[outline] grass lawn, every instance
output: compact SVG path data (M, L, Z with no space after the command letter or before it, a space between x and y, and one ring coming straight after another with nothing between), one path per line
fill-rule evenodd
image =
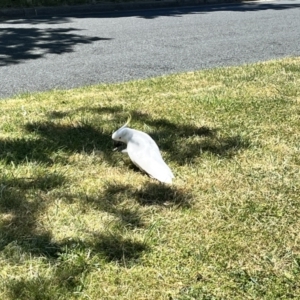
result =
M23 300L94 299L204 300L221 299L300 299L300 78L300 58L290 58L258 64L187 73L119 84L100 85L71 90L22 95L17 98L0 100L0 299ZM112 151L111 133L127 121L128 113L132 115L131 127L149 133L157 142L165 160L174 172L175 178L173 185L163 185L136 169L126 154Z

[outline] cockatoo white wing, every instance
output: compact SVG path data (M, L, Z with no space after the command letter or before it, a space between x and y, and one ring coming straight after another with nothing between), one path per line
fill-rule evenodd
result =
M133 130L133 134L131 138L127 144L127 151L130 158L135 165L148 174L152 177L162 182L167 183L171 183L174 176L172 172L168 166L164 161L157 145L151 137L145 133L139 131Z

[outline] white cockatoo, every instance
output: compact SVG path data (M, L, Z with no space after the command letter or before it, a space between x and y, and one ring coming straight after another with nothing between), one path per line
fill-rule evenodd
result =
M162 157L159 149L157 145L153 139L147 134L143 132L127 127L130 121L131 117L129 118L125 125L124 125L112 134L112 138L113 140L127 144L127 148L121 152L128 153L128 154L132 162L141 170L146 173L151 177L156 179L161 182L171 184L174 177L173 173L169 167L165 162Z

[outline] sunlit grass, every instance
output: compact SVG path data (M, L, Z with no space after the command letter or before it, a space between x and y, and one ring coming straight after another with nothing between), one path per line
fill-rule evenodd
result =
M0 299L174 299L300 299L300 217L300 133L300 58L289 59L245 66L194 72L120 84L92 86L74 90L22 95L16 98L0 100L0 283ZM110 134L126 121L129 112L132 116L131 127L148 132L156 141L175 176L174 184L170 186L160 184L135 168L125 154L114 152Z

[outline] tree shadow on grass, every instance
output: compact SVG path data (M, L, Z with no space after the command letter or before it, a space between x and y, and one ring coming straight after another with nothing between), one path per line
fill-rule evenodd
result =
M82 108L66 112L56 111L48 112L48 117L51 119L44 122L33 122L25 124L24 129L30 134L36 135L30 138L25 136L21 138L0 140L0 158L7 163L13 163L20 164L26 161L36 161L48 164L52 164L58 161L62 163L68 163L68 156L73 153L79 153L83 152L89 154L99 152L105 161L114 166L117 160L117 155L122 155L113 152L113 142L111 138L111 134L92 124L79 123L77 124L67 123L61 124L60 120L67 118L70 114L82 112L95 112L97 115L110 114L111 125L113 132L123 125L120 120L126 121L128 114L125 114L122 107L118 106L110 107ZM251 147L251 143L246 137L239 135L234 135L222 134L218 128L212 128L205 126L197 126L172 122L164 118L152 118L150 114L137 110L130 111L132 118L132 122L141 126L133 126L133 128L142 127L146 127L145 131L155 140L163 154L167 162L172 161L180 165L184 165L188 163L192 163L205 152L209 153L215 156L228 159L232 158L241 151Z
M116 157L112 150L112 143L111 136L100 129L88 124L63 124L55 122L59 119L67 118L73 111L67 112L54 111L49 113L49 117L56 117L55 121L33 122L25 124L25 129L33 138L25 137L14 140L0 140L0 158L8 163L12 162L20 164L29 161L35 161L50 164L54 163L58 159L65 159L65 163L68 163L68 155L83 152L90 154L95 150L101 150L105 162L115 165ZM188 163L201 156L204 151L220 157L231 158L241 150L246 149L251 146L250 142L238 135L232 136L221 136L216 128L200 127L187 124L178 124L162 118L153 119L150 114L135 110L130 112L134 123L145 124L151 129L150 133L156 141L162 151L166 153L167 159L181 165ZM143 222L138 209L130 209L126 206L122 207L118 204L130 198L140 205L154 205L182 207L191 207L193 195L189 192L174 186L163 185L150 179L148 183L142 187L135 187L131 185L108 184L103 195L87 197L82 195L83 202L90 204L117 217L122 224L131 228L142 227ZM29 201L22 191L35 187L41 190L51 188L51 181L59 185L62 181L58 177L50 179L42 176L31 182L16 179L5 185L13 184L14 188L6 188L2 191L11 198L10 205L20 206L24 204L28 206L33 215L39 210L40 200ZM122 108L118 106L109 107L83 108L75 111L86 110L100 114L109 113L112 124L119 124L121 120L127 118ZM13 215L18 216L14 221L18 228L22 225L17 220L22 219L24 212L12 209ZM47 234L39 237L43 244ZM34 199L39 199L37 194Z
M191 207L193 197L191 193L187 191L174 186L165 185L158 182L148 182L145 186L137 188L131 185L113 184L108 185L103 196L104 199L109 199L109 201L122 201L126 199L134 199L138 203L143 206L148 205L174 206L176 207L187 208Z
M197 126L186 124L175 123L163 118L152 118L150 114L142 112L138 110L132 110L130 113L132 117L132 123L140 124L140 126L145 127L149 134L157 143L161 151L166 152L167 159L181 165L192 162L206 152L219 157L228 159L232 158L242 150L247 149L251 146L251 142L246 137L239 135L229 135L221 134L218 128L213 128L205 126ZM41 139L28 141L27 145L25 140L18 140L10 145L7 141L7 147L0 152L4 155L17 151L11 156L16 158L17 161L25 157L31 160L35 159L46 162L51 162L50 155L60 149L64 151L75 152L79 152L83 151L89 154L95 150L101 151L106 161L114 166L116 154L112 152L113 146L113 142L110 134L104 133L101 129L97 129L88 124L72 125L60 125L50 121L35 123L29 123L25 125L25 129L30 133L36 133ZM48 112L48 118L59 120L63 119L74 113L85 112L93 112L98 114L96 115L110 114L110 119L112 124L116 124L112 131L116 130L126 122L128 115L124 113L124 109L120 106L88 108L85 107L67 112L53 111ZM0 140L0 149L3 147ZM124 123L120 123L123 119Z
M235 136L215 137L205 137L198 141L193 141L191 140L186 142L182 141L180 145L177 149L176 155L178 163L181 165L188 163L193 163L195 159L199 157L204 153L208 153L223 159L231 159L238 154L241 150L248 149L251 145L249 140L239 135L233 135Z
M168 152L170 159L181 165L192 162L196 158L200 157L202 153L206 152L222 158L232 158L241 150L249 148L251 146L251 142L246 138L239 135L229 136L223 136L218 133L218 129L205 126L200 126L200 127L189 125L178 125L162 119L150 120L146 123L153 127L157 127L156 131L150 134L159 145L161 150Z
M38 174L35 178L23 179L1 179L2 189L0 210L3 215L0 228L1 240L0 248L7 259L17 263L20 258L20 253L24 252L36 257L42 257L52 265L56 266L51 281L47 278L30 279L24 278L12 281L7 283L12 299L22 298L33 299L37 298L52 299L57 292L72 293L79 288L83 288L83 277L91 271L89 260L95 258L102 260L107 263L113 262L123 267L129 267L138 263L141 255L150 249L146 243L126 237L119 233L93 233L92 239L87 241L73 240L54 241L50 232L38 227L38 219L47 207L47 203L44 192L63 185L66 179L58 174L44 176ZM106 159L110 162L112 150L111 137L90 125L84 124L74 126L70 125L62 125L49 121L38 123L29 123L24 126L29 135L34 135L34 139L25 139L4 141L0 142L4 159L9 157L12 161L22 163L24 159L51 163L51 156L60 150L71 153L84 151L89 154L95 149L101 149L105 154ZM105 192L99 196L86 197L82 194L81 201L85 204L112 214L120 221L120 225L132 229L144 227L144 223L138 207L154 205L188 208L191 204L192 196L189 192L173 186L164 185L157 182L150 182L142 187L136 187L129 185L107 184ZM187 127L181 128L183 138L192 131L200 134L209 134L210 130L198 131ZM141 121L146 117L151 120L150 116L137 112L133 115ZM160 126L172 128L177 125L160 120ZM135 204L131 207L119 204L129 199ZM59 119L69 115L56 112L55 116ZM36 282L40 282L40 288L36 289ZM112 113L118 113L118 108ZM71 195L69 200L73 201ZM85 253L90 253L88 257Z
M91 260L97 265L105 263L114 263L121 267L129 268L138 263L141 255L147 251L149 251L149 247L144 243L120 236L106 234L95 234L92 242L84 242L80 240L69 240L63 241L56 245L56 252L58 259L54 260L55 268L51 277L38 274L32 278L23 277L17 279L9 280L4 283L8 292L10 299L48 299L50 300L57 299L57 295L64 295L64 299L68 299L74 296L74 292L78 292L84 290L85 286L85 277L95 268Z
M8 164L12 162L16 164L21 164L28 161L36 161L51 165L56 162L68 163L68 155L82 152L90 154L95 150L101 151L101 155L109 162L111 162L112 148L112 141L110 136L95 128L89 125L84 124L76 125L64 125L56 124L53 122L43 122L41 123L29 123L25 125L25 128L28 133L34 133L38 136L30 139L25 137L17 139L12 139L0 140L0 159L1 159Z
M79 197L83 209L84 211L86 206L87 206L99 211L103 211L115 217L120 225L129 229L141 228L145 225L140 212L139 208L133 203L122 205L122 201L129 198L125 195L127 190L126 186L114 184L115 190L112 196L109 190L103 194L91 195L87 195L83 192ZM66 193L62 195L67 203L73 203L74 199L78 200L78 195L75 197L71 194ZM109 184L107 188L110 189L111 185Z
M188 159L189 162L198 157L204 152L208 152L214 155L225 158L231 158L239 152L240 150L249 148L251 145L250 141L240 135L228 136L223 136L218 133L219 129L206 126L196 126L185 124L176 124L164 119L147 119L144 121L152 127L157 128L154 132L150 134L157 142L162 150L167 152L171 159L181 165L185 164ZM141 119L145 119L144 115ZM137 117L137 121L141 118Z
M44 230L40 226L38 221L39 217L45 210L47 206L47 199L45 199L47 191L63 185L66 181L65 177L59 174L49 174L45 176L40 175L33 178L20 178L12 179L0 178L0 212L2 216L0 224L0 251L4 251L8 257L14 257L12 249L19 247L24 251L33 255L49 257L55 256L56 249L56 245L51 242L51 236L50 232Z
M174 123L165 118L158 118L154 119L150 114L137 110L132 110L125 114L123 106L115 106L105 107L104 106L89 108L81 108L75 111L85 111L94 112L98 114L110 114L110 119L112 124L119 124L112 130L115 131L125 123L128 117L129 112L133 121L127 126L131 127L133 122L143 126L147 125L148 133L156 142L161 150L167 153L169 159L183 166L187 161L190 162L195 158L199 157L204 151L223 158L232 158L241 150L251 148L251 141L240 135L221 135L218 128L213 128L206 126L197 126L186 124ZM67 115L56 112L49 112L50 116L54 114L62 118Z
M134 239L125 239L121 236L111 235L96 235L95 238L96 239L95 250L104 256L107 261L115 261L125 267L134 264L132 263L137 263L139 258L140 258L141 254L150 249L145 243L132 240Z
M27 161L33 161L42 162L46 164L52 164L53 162L50 156L52 152L49 153L49 148L45 148L46 145L44 140L38 139L28 139L24 137L21 138L0 140L0 159L7 164L13 163L16 164L21 164Z
M55 299L59 293L72 296L74 292L84 289L84 277L94 269L91 260L95 261L99 264L112 262L117 264L121 267L129 267L138 263L141 255L145 252L150 250L146 243L118 234L93 233L91 239L83 241L79 239L67 239L57 242L53 241L52 233L44 229L39 222L39 216L44 213L47 207L47 192L62 185L66 182L66 178L58 174L49 174L43 177L39 175L34 178L9 178L1 177L0 182L0 246L1 256L11 264L22 265L28 259L41 258L50 268L46 277L42 271L30 277L26 271L15 279L4 278L3 285L8 292L9 299ZM133 218L130 210L121 215Z
M83 192L78 198L77 194L75 198L72 194L64 194L63 197L68 203L73 203L74 199L79 200L83 210L85 210L86 206L95 210L105 212L113 216L116 227L125 228L132 230L138 228L140 229L145 227L145 221L143 217L145 213L143 207L158 206L163 208L184 209L188 209L192 207L193 203L193 195L189 190L169 185L162 184L151 179L142 186L137 187L131 184L107 183L104 192L98 195L98 194L87 195Z
M65 177L65 176L62 175L57 173L47 173L49 174L42 175L38 174L34 177L22 178L0 178L0 183L2 187L2 192L7 190L6 189L14 188L16 190L23 192L27 190L33 189L37 189L37 190L46 192L50 190L63 185L67 181Z
M24 278L12 279L5 281L3 285L4 285L7 291L6 298L8 300L12 300L21 299L25 300L38 299L48 300L57 299L57 294L64 295L62 299L66 299L65 295L68 295L68 290L60 286L59 288L55 289L56 281L54 278L49 279L38 274L35 278Z
M66 125L56 124L52 122L46 122L42 123L29 123L25 125L25 129L32 134L33 132L42 137L46 142L45 146L50 146L54 151L58 149L64 149L68 151L77 153L83 151L87 153L91 153L94 149L106 149L108 144L111 146L111 137L105 134L99 130L90 125L86 124L70 125Z
M58 295L64 295L62 299L68 299L73 297L74 292L82 290L84 287L84 278L90 271L88 263L78 255L72 252L72 250L68 252L72 257L74 259L67 259L65 260L60 256L62 248L60 248L60 245L56 245L57 255L55 260L50 260L49 266L56 265L52 270L51 276L45 276L42 272L38 272L33 276L21 276L4 282L4 285L8 291L8 295L9 299L50 299L48 300L57 299ZM66 254L66 251L62 254Z

